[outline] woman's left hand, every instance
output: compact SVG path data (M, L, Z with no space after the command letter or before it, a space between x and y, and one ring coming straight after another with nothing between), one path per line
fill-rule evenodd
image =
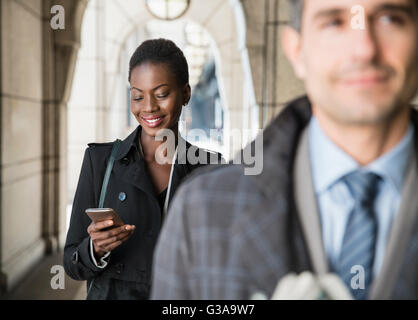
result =
M111 220L96 223L92 222L88 228L88 232L91 238L93 245L94 249L94 253L98 258L102 257L105 253L113 250L127 240L128 240L133 233L135 229L135 225L125 225L118 227L111 228L104 231L102 229L109 227L109 223L113 223L114 222Z

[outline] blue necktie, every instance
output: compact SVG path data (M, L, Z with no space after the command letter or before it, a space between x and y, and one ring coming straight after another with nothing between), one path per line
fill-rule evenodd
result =
M373 208L374 201L376 197L380 177L374 173L357 171L347 175L343 178L348 186L355 201L354 207L350 214L346 227L338 265L336 267L338 273L350 290L355 299L366 299L372 279L373 267L377 234L377 223Z

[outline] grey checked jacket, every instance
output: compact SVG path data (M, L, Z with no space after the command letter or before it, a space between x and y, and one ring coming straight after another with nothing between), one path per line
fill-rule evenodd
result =
M309 247L296 208L293 186L292 172L297 148L300 137L311 116L311 107L308 98L304 97L290 103L265 131L263 137L264 145L263 172L256 176L245 176L242 165L226 165L213 169L204 169L191 176L180 188L174 200L158 242L154 258L152 292L152 299L250 299L253 294L260 291L270 298L280 278L291 272L315 271L309 253ZM400 265L393 288L389 294L390 299L418 299L418 219L414 219L404 253L399 261ZM411 117L416 128L418 124L418 114L413 110ZM414 211L418 213L418 205Z

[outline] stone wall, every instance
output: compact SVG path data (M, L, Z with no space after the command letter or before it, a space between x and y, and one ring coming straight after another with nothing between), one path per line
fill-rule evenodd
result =
M79 44L77 33L86 2L81 0L64 0L60 1L40 0L2 0L0 9L1 23L0 48L1 74L0 85L1 127L0 164L1 168L0 211L0 291L7 291L14 287L31 268L46 254L56 251L63 245L65 234L65 211L63 205L63 193L65 199L66 125L66 105L71 87L71 82L76 55ZM65 8L66 30L54 30L50 27L51 7L55 4L62 4Z
M297 79L290 64L284 54L281 47L281 34L284 27L288 24L289 10L288 1L280 0L265 0L259 1L245 0L241 0L246 15L247 33L246 44L250 59L257 105L260 106L260 123L263 128L279 113L285 103L304 93L304 87L302 82Z
M2 286L12 286L26 272L28 268L43 256L45 243L42 239L42 155L43 151L42 144L43 103L42 62L42 5L40 0L26 1L3 0L1 4L1 70L1 169L2 173L1 186L1 211L0 234L1 243L0 256L1 270L3 277Z

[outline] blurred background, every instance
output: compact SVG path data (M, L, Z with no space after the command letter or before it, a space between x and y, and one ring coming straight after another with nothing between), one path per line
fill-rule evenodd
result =
M192 99L182 115L181 134L191 142L222 153L227 160L245 145L279 113L285 103L304 92L302 83L296 79L280 47L281 30L288 22L287 0L0 0L1 38L0 45L0 127L0 297L4 299L85 299L85 283L74 281L65 276L65 289L52 289L51 281L55 274L50 268L62 265L62 251L68 226L69 216L84 152L89 142L105 142L124 137L138 125L130 112L129 98L128 67L129 59L138 45L146 39L162 37L173 40L184 52L188 61L192 91ZM51 22L57 12L50 9L59 4L65 11L64 29L53 29ZM197 128L207 133L207 139L196 141L187 136L188 130Z
M189 64L192 99L182 115L181 134L193 143L222 152L227 160L256 136L258 129L264 128L288 100L303 93L303 86L295 77L280 48L280 31L287 23L288 12L287 1L278 0L1 0L0 13L1 25L0 58L1 62L0 93L0 142L0 297L4 299L85 299L85 283L72 280L65 275L65 289L52 289L51 282L57 271L51 267L62 265L62 253L73 199L84 152L89 142L105 142L124 137L138 125L130 112L129 98L128 67L129 59L138 45L146 39L162 37L173 40L184 52ZM52 20L59 23L55 4L64 8L64 29L53 28ZM203 129L208 138L195 141L187 135L189 129Z

